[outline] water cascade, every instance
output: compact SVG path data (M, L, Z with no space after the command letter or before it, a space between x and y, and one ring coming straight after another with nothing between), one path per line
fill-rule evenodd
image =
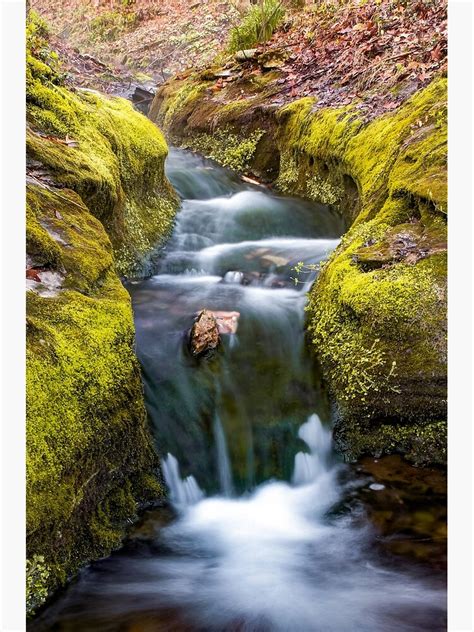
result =
M191 475L183 479L181 478L178 461L172 454L168 453L166 457L162 462L162 466L163 474L169 490L169 496L171 501L177 508L198 502L204 495L202 491L197 483L195 478Z
M327 258L343 231L343 222L333 210L298 199L282 197L240 181L236 176L187 152L171 150L167 173L183 199L174 232L164 252L150 256L150 278L129 283L137 331L137 350L142 368L147 406L175 516L167 522L160 512L151 513L125 547L111 556L92 565L37 622L37 629L70 632L117 632L122 629L149 632L440 632L445 629L445 579L385 555L356 493L361 487L374 495L385 492L368 488L373 481L358 479L332 454L331 413L326 394L304 343L305 294L318 270L302 275L295 285L295 265L300 261L315 265ZM195 313L202 309L240 312L237 334L222 336L222 345L213 359L200 361L190 356L186 341Z
M214 432L217 454L217 465L219 480L221 491L224 496L231 496L233 491L232 476L226 441L222 424L218 416L216 416L214 423Z

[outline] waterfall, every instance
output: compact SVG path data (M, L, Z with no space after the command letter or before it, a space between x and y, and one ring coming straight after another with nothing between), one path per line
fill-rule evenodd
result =
M218 415L216 413L214 421L214 434L217 457L217 467L221 492L225 496L229 497L232 496L233 490L232 477L230 463L225 436L221 421Z
M178 507L182 507L196 503L203 498L204 494L200 488L196 480L192 475L182 479L180 473L178 460L172 454L168 453L162 464L163 473L170 493L170 498L173 504Z
M320 475L328 470L328 463L331 452L332 439L330 430L324 428L319 418L316 414L312 414L304 424L299 429L298 434L299 438L303 440L309 448L310 452L298 452L295 457L294 471L292 480L295 485L300 485L314 482Z

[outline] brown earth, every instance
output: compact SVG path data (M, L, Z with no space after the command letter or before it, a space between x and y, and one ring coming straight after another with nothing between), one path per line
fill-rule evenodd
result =
M257 77L278 67L279 73L278 85L271 103L279 105L304 96L318 97L317 107L357 104L358 109L368 118L393 110L418 90L429 84L433 77L446 72L447 38L447 3L443 0L366 0L329 0L309 4L301 9L287 9L284 21L270 41L259 47L257 56L241 65L240 70ZM115 92L135 83L155 85L190 68L197 69L215 64L232 68L236 60L226 52L229 30L239 23L243 2L165 0L159 3L149 0L122 2L118 0L72 0L66 4L58 0L34 0L31 4L48 22L59 39L57 47L66 62L66 70L74 75L76 83ZM215 92L236 78L231 72L229 77L216 77Z

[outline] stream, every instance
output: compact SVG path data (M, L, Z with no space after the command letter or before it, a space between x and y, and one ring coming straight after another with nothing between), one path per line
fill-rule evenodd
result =
M142 368L147 406L172 506L146 512L122 548L109 557L91 564L37 619L31 629L71 632L390 632L446 631L446 596L443 535L444 487L435 471L418 473L396 456L351 466L340 461L332 448L331 406L318 369L305 346L303 325L306 294L318 271L294 272L296 263L319 264L337 245L345 227L339 215L327 207L299 199L276 195L268 189L243 182L237 176L191 153L172 148L166 173L183 200L174 231L164 251L150 255L146 280L129 280L137 333L137 351ZM195 359L187 349L187 334L198 311L203 309L240 312L236 334L222 335L222 346L211 359Z

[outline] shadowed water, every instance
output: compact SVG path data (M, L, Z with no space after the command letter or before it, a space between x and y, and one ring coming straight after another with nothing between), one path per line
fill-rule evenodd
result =
M151 278L130 284L137 331L137 349L143 371L147 405L175 515L165 519L163 512L151 512L121 550L82 572L78 581L36 622L35 629L91 632L222 631L257 632L434 632L446 629L444 575L413 561L391 556L383 549L359 499L362 493L374 494L385 487L339 463L332 449L329 406L316 369L304 346L304 295L317 273L313 272L295 286L293 269L298 260L316 264L328 257L343 231L342 220L330 209L243 184L233 175L189 153L172 150L167 173L183 199L174 233L163 255L150 258ZM196 312L204 308L240 312L237 334L224 336L221 350L211 361L198 361L190 356L185 339Z

